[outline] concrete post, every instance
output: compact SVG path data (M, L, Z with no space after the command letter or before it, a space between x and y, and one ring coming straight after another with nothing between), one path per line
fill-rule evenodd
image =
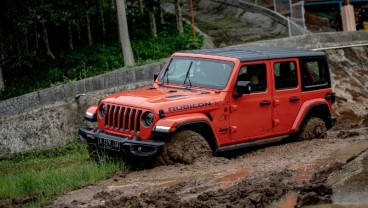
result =
M343 31L356 31L355 18L354 13L354 9L352 5L346 5L341 7L341 14L343 27Z

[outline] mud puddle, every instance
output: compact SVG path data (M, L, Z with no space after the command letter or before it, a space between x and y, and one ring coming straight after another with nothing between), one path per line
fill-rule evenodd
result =
M333 190L332 200L333 204L344 205L364 205L368 208L368 187L366 183L365 185L361 186L362 185L350 186L334 187Z

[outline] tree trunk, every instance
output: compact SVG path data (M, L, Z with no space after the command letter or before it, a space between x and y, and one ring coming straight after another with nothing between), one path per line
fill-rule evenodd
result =
M143 16L144 12L144 7L143 0L139 0L139 7L140 15Z
M77 29L76 27L77 31L77 35L78 41L81 41L81 34L80 23L81 22L77 21Z
M26 54L29 55L29 47L27 34L24 34L25 48Z
M4 90L5 89L4 78L3 80L2 69L1 64L2 60L0 63L0 92Z
M159 7L160 20L160 24L163 25L165 23L164 18L164 13L163 9L161 5L162 5L162 0L159 0L159 5L158 3Z
M182 16L180 4L180 0L175 0L175 9L176 21L177 29L181 35L184 32L182 20Z
M52 52L50 48L49 42L48 35L47 27L45 23L42 23L44 36L43 40L44 40L46 48L47 54L47 55L51 57L52 60L55 60L56 58Z
M71 25L71 21L68 21L68 32L69 46L70 50L74 50L73 39L73 37Z
M93 43L91 30L90 21L89 15L90 14L86 13L87 29L88 41L88 45L91 46L92 46Z
M39 47L38 39L39 37L37 29L37 22L36 20L34 24L35 34L35 44L37 50Z
M116 15L115 8L115 0L111 0L110 3L111 1L110 6L110 20L113 20L114 16L115 13Z
M119 30L120 40L122 48L125 66L134 65L135 63L133 54L130 41L128 27L126 14L125 5L125 0L116 0L116 2Z
M0 21L0 92L4 90L5 89L5 85L2 73L2 64L4 57L4 52L2 42L3 41L2 36L2 26Z
M105 39L106 31L105 27L105 23L103 9L103 0L100 0L98 1L99 5L100 15L102 27L102 33L103 39Z
M149 11L150 26L151 34L153 37L157 37L157 32L156 25L155 16L153 12L151 11Z

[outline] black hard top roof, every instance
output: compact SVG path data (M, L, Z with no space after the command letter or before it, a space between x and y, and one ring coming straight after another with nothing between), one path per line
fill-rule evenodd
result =
M302 49L287 48L277 47L270 47L246 46L244 47L233 47L210 49L204 49L194 50L180 51L180 53L187 53L208 55L219 56L239 59L241 62L246 61L265 60L269 59L284 58L305 57L316 56L322 56L326 53L319 51L314 51Z

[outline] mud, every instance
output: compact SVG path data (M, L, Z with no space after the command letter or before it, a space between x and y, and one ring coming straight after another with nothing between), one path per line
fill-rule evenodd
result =
M330 202L331 200L329 196L332 192L331 187L324 185L322 181L314 182L314 181L307 185L301 185L290 181L293 176L297 174L294 170L284 170L280 172L274 172L266 174L258 178L252 178L246 179L233 186L226 189L219 189L200 193L200 189L192 189L187 195L193 195L182 201L184 191L189 187L193 187L199 181L193 180L184 182L171 186L159 191L151 191L146 193L142 193L138 196L120 196L115 193L112 195L106 192L100 192L93 196L93 199L106 200L105 205L99 205L95 207L210 207L263 207L273 203L287 193L298 193L297 205L301 206L309 204L322 203Z
M329 132L327 139L322 139L298 142L290 142L254 149L245 150L236 156L229 159L219 157L204 158L190 165L178 165L162 166L147 170L119 173L112 178L96 185L73 191L63 196L58 197L49 207L263 207L280 205L282 207L300 207L308 205L332 203L333 185L326 182L331 173L342 170L346 164L356 161L361 152L368 148L367 129L358 129L359 135L346 138L338 138L339 131Z

